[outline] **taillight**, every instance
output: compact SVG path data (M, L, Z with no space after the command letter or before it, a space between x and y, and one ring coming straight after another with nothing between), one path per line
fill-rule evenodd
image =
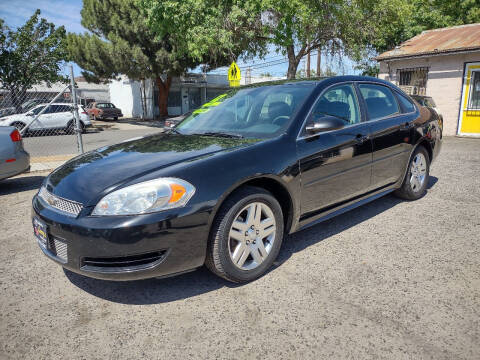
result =
M10 135L12 142L18 142L22 140L22 138L20 133L16 128Z
M87 115L87 112L84 111L81 113Z

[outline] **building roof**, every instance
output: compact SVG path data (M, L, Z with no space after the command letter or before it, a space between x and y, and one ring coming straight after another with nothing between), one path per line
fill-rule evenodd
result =
M446 28L430 30L425 31L401 44L394 49L383 53L376 58L377 61L400 58L413 57L428 55L444 54L480 50L480 23L464 25Z

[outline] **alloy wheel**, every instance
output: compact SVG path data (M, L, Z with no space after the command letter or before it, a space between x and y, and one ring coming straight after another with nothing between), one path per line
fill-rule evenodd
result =
M425 156L420 152L416 154L416 155L411 164L410 173L411 173L410 180L410 184L413 191L416 192L420 191L423 187L426 177L426 173L427 169Z
M254 202L249 204L239 211L235 217L230 229L228 242L230 257L235 266L243 270L250 270L254 269L264 262L272 249L276 234L276 222L273 212L269 206L261 202Z

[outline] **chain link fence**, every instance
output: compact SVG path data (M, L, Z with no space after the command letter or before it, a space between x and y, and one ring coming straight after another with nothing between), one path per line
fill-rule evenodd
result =
M24 146L32 158L43 158L62 155L75 155L83 152L82 135L91 124L89 115L83 104L77 104L73 76L73 71L71 68L69 83L39 84L26 90L4 88L0 82L0 126L14 126L19 130L24 139Z

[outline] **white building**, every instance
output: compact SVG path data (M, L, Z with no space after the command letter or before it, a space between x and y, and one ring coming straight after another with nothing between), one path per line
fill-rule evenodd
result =
M169 115L180 115L198 107L204 103L229 90L228 80L226 75L200 74L189 74L185 76L173 78L169 93L168 102L168 111ZM155 82L151 79L147 79L144 86L138 81L131 80L124 76L119 80L112 81L109 85L110 101L120 108L126 117L137 117L152 118L159 115L158 100L158 90ZM142 101L145 105L145 114L143 114L142 105Z
M188 74L184 76L173 78L168 99L168 113L173 116L183 114L198 107L230 89L227 75L215 74ZM153 118L159 115L158 100L158 87L152 79L147 79L144 86L138 81L129 80L126 76L122 76L120 80L113 81L109 84L110 100L114 104L121 109L125 117ZM285 79L285 77L255 77L242 74L241 85ZM142 101L145 105L145 115L142 109Z

